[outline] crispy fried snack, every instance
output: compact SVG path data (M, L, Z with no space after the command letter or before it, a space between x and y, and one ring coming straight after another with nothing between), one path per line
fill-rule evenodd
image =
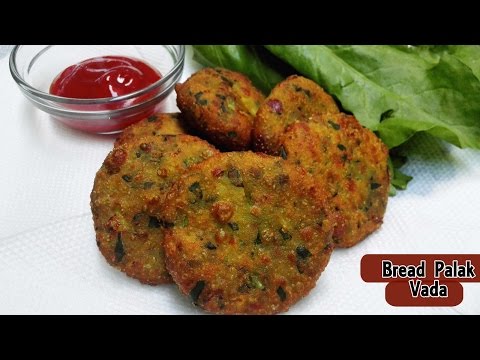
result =
M179 113L158 113L129 126L125 129L115 141L114 147L122 145L137 138L151 135L155 136L160 135L174 135L187 133L185 125Z
M334 243L340 247L352 247L381 226L387 205L390 180L387 163L388 151L386 147L376 135L368 129L362 127L353 116L342 114L325 114L318 116L314 116L309 123L299 122L291 125L281 139L280 155L288 161L303 167L314 177L317 184L328 189L330 203L334 209L337 223L333 236Z
M205 68L192 75L185 83L176 85L177 99L177 104L189 125L203 137L219 148L225 150L248 150L251 145L251 134L256 113L264 98L260 91L255 88L247 77L239 73L219 68Z
M190 296L193 303L210 312L228 314L271 314L285 311L311 290L328 262L332 250L331 235L333 225L324 198L323 189L317 187L305 171L279 158L249 152L237 153L232 152L217 155L192 168L179 179L168 194L165 204L163 221L174 224L166 232L164 244L167 268L182 292Z
M274 155L278 155L280 137L288 126L296 121L309 122L310 118L313 114L331 113L339 113L338 108L333 98L329 95L318 85L314 82L301 76L293 75L277 85L260 107L257 113L254 127L253 136L254 150Z
M96 176L91 196L91 206L96 234L97 245L108 263L144 283L153 285L171 282L171 278L165 269L163 247L163 230L172 224L161 221L151 209L162 203L173 182L189 167L214 155L217 151L203 140L187 135L162 135L136 138L110 152Z

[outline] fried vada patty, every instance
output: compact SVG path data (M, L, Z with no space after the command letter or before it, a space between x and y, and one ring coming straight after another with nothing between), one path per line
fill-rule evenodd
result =
M172 225L162 221L150 211L150 206L156 206L163 201L172 183L189 167L214 155L217 151L205 141L188 135L162 135L137 138L114 149L107 157L96 175L91 196L91 206L96 234L97 245L108 263L142 282L152 285L171 282L171 278L165 268L162 244L164 229Z
M288 161L303 167L314 177L318 185L326 187L329 193L329 201L335 210L336 225L333 235L333 241L340 247L351 247L381 226L386 208L390 181L387 163L388 151L385 145L370 130L363 128L357 120L352 116L344 114L325 114L315 117L311 123L299 122L291 125L284 135L280 149L281 156Z
M180 113L156 113L126 128L116 140L114 146L116 147L130 141L134 138L138 138L150 135L171 135L184 134L187 132L181 118Z
M188 124L203 137L220 149L233 151L249 149L251 144L251 135L256 113L264 98L261 92L254 87L248 78L237 72L219 68L205 68L193 74L184 84L177 84L175 88L177 95L177 105L182 112Z
M167 268L182 292L189 295L194 303L210 312L228 314L271 314L285 311L311 290L327 264L332 250L331 235L333 225L324 201L323 189L316 187L310 176L302 169L286 162L281 158L249 152L237 153L233 152L219 154L190 169L175 183L167 196L163 213L166 217L162 220L174 224L166 231L164 244Z
M338 113L339 110L333 98L324 91L321 87L311 80L294 74L275 86L275 87L260 107L257 113L253 133L253 145L255 150L277 156L279 148L279 139L289 125L297 121L310 122L310 117L314 114L329 113Z

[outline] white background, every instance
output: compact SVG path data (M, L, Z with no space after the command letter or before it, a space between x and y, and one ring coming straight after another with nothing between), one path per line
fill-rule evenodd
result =
M96 172L112 147L114 137L84 134L53 122L48 116L30 105L20 92L9 73L7 55L0 62L0 313L149 314L204 314L179 293L174 285L154 287L143 285L108 266L96 247L89 203L89 197ZM287 314L403 314L407 313L480 314L480 284L464 284L464 302L455 308L397 308L389 306L384 299L385 284L364 283L360 277L360 259L364 254L385 253L480 253L480 151L459 149L426 137L414 142L415 151L404 171L415 177L407 190L390 199L382 228L353 249L335 251L327 268L313 291L290 310ZM183 80L200 66L192 61L189 47ZM176 110L174 93L168 100L169 111ZM7 48L0 47L0 59Z

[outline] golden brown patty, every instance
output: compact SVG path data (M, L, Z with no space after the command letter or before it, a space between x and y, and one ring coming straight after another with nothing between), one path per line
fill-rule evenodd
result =
M170 135L185 134L186 132L185 126L182 121L179 113L157 113L126 128L116 140L114 146L116 147L130 141L134 138L138 138L150 135Z
M251 142L251 134L256 113L264 98L260 91L255 88L247 77L239 73L219 68L204 68L191 76L185 83L176 85L177 99L177 104L191 127L213 144L224 150L246 150L250 148Z
M321 87L314 82L301 76L293 75L277 85L258 110L254 127L253 136L253 143L255 150L274 155L278 153L279 141L287 126L297 121L308 122L313 114L330 113L338 113L339 111L332 97L325 92Z
M381 226L388 199L389 181L389 176L387 163L388 151L385 145L370 130L363 128L353 116L342 114L326 114L315 118L309 123L294 123L285 133L280 152L283 158L292 163L300 165L313 175L318 185L326 187L329 192L330 202L336 212L336 225L332 239L339 247L349 247L354 245Z
M262 154L232 152L217 155L192 168L175 183L167 197L164 220L175 225L166 231L164 244L167 268L183 293L189 295L194 303L211 312L229 314L269 314L285 311L311 290L328 262L332 250L331 239L332 222L324 205L322 189L317 188L309 175L302 169L277 158Z
M217 152L212 146L200 139L186 135L160 135L135 139L114 149L107 157L96 176L91 197L91 204L96 234L97 245L108 262L128 275L148 284L160 284L172 281L165 268L162 244L164 228L168 228L170 224L163 222L150 211L150 207L156 206L162 202L171 185L187 168L212 156Z

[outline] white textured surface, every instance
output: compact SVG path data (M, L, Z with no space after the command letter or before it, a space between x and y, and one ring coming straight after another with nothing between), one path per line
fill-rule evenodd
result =
M14 45L0 45L0 59L1 59L9 54L13 46Z
M33 108L23 97L11 78L8 68L8 62L6 58L0 60L0 106L2 117L0 136L0 313L22 313L191 314L204 313L189 304L188 300L181 296L174 285L157 287L143 285L108 266L97 250L89 206L89 197L95 174L113 143L113 137L93 136L71 130L50 120L48 116ZM359 266L363 254L382 253L480 253L480 151L461 150L425 137L415 142L418 149L410 159L405 171L415 177L407 190L390 199L383 228L353 249L337 250L313 292L289 311L293 314L420 313L436 314L473 313L480 314L480 284L464 284L464 302L455 308L397 308L389 306L384 299L385 284L365 283L361 280ZM198 67L190 61L191 54L189 50L184 78ZM174 96L169 99L170 110L175 109Z

